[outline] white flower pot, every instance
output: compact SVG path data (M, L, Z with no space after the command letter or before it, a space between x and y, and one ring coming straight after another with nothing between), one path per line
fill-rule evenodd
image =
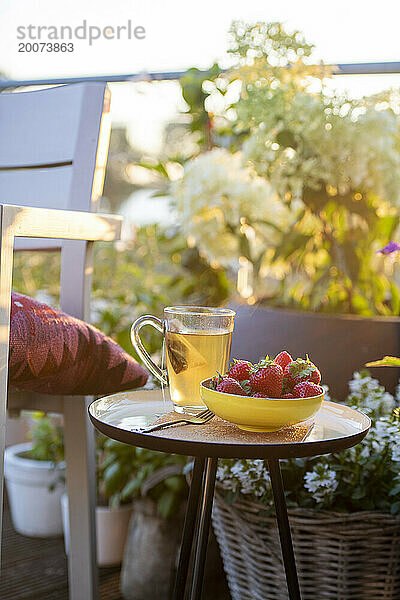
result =
M50 537L62 535L62 522L60 504L60 499L65 487L60 483L50 492L50 488L64 473L66 465L62 464L55 470L51 462L32 460L18 455L27 451L32 447L32 443L24 443L8 447L5 452L5 477L13 524L16 531L23 535L35 537Z
M97 547L97 562L99 566L111 566L121 564L132 510L132 505L124 505L117 508L104 507L100 506L96 507L96 525ZM63 494L61 498L62 518L64 533L65 552L68 554L69 548L69 529L68 506L68 498L67 494Z

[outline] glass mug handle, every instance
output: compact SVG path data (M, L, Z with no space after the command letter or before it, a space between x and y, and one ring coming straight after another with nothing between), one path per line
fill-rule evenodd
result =
M139 335L140 329L146 325L150 325L164 335L164 331L163 322L159 319L151 315L145 315L138 318L132 325L130 334L132 343L138 354L151 373L164 385L168 386L168 378L166 369L163 371L159 366L154 363L144 347Z

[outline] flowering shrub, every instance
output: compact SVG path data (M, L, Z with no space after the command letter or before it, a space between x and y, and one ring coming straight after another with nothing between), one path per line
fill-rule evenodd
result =
M350 394L348 395L346 403L353 408L360 410L372 418L383 417L390 415L396 405L395 401L392 395L385 391L384 387L380 385L379 381L370 377L367 371L353 373L353 378L349 383Z
M289 34L280 23L233 23L231 53L234 67L227 73L214 73L201 89L213 89L204 106L216 103L222 106L231 86L239 84L239 96L219 111L218 118L208 121L214 132L208 139L225 148L208 152L186 164L183 180L172 188L182 220L183 231L209 260L226 267L239 262L241 257L250 262L253 275L253 295L272 304L322 312L391 315L400 311L400 296L398 288L376 251L398 233L400 197L400 95L390 91L374 96L354 100L333 91L329 81L331 73L329 67L310 65L312 48L298 31Z
M317 503L330 502L331 504L333 495L338 485L335 471L329 468L329 466L325 464L320 463L315 466L311 472L307 472L304 476L304 487L310 492Z
M209 260L225 266L233 266L242 255L254 262L259 254L264 252L267 247L278 243L283 233L293 226L299 213L299 203L288 206L282 203L267 180L256 175L250 167L243 166L241 153L230 154L226 149L215 149L201 155L191 162L186 164L183 179L173 184L172 191L178 210L181 215L181 228L188 237L192 239L202 253Z
M400 408L395 408L395 399L374 379L364 372L355 374L349 385L351 390L346 403L369 414L373 422L370 432L360 444L341 453L311 458L282 460L281 465L289 507L311 508L350 512L362 510L377 510L396 514L400 513ZM232 502L241 495L256 498L268 508L272 508L272 494L266 460L220 460L216 477L225 491L227 501Z
M374 99L354 100L337 96L332 98L326 93L314 94L308 91L297 91L286 108L278 114L277 98L272 95L269 101L265 90L258 88L250 92L255 97L252 106L253 112L247 124L252 126L252 133L243 145L244 159L254 165L258 174L265 177L275 186L282 197L288 192L295 197L306 199L312 190L325 193L329 188L331 197L342 196L358 192L365 194L372 193L381 197L395 206L400 204L400 155L398 146L399 126L398 117L392 110L381 110L382 103Z

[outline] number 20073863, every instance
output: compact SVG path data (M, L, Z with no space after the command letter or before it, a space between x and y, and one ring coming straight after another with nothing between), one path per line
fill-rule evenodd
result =
M32 43L28 42L22 42L18 44L18 52L32 52L36 53L51 52L62 52L62 53L74 51L74 43L64 43L36 42Z

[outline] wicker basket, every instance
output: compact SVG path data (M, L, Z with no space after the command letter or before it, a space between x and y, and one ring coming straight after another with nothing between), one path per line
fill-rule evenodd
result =
M303 600L400 600L400 519L379 512L364 512L345 514L299 509L292 509L289 514ZM288 600L283 566L275 518L259 516L262 505L248 501L239 501L229 506L217 491L213 511L213 525L219 544L233 600Z

